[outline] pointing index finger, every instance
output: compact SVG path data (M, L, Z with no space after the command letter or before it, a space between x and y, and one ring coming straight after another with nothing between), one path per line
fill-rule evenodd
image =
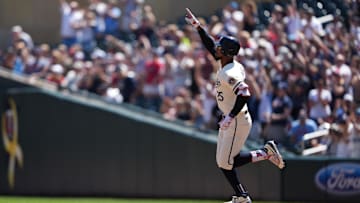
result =
M186 11L189 16L194 16L189 8L186 8Z

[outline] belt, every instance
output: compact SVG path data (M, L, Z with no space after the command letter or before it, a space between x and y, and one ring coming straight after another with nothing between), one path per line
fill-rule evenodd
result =
M241 114L246 115L248 114L248 110L243 111L239 112L239 114L237 116ZM225 118L226 115L225 116L223 113L222 118Z

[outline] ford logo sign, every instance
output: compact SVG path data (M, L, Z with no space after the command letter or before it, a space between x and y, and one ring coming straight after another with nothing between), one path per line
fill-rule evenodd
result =
M360 164L348 163L341 163L337 164L333 164L323 168L318 171L315 178L315 182L318 187L322 190L329 193L337 195L351 195L360 194Z

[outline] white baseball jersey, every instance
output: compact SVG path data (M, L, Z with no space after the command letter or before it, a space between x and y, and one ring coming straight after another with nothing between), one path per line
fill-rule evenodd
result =
M248 85L245 82L245 72L244 68L241 64L236 61L232 63L228 64L221 69L217 73L217 80L215 85L217 93L217 102L218 106L222 112L226 115L230 113L230 112L234 106L237 96L237 95L250 96L250 93L248 89ZM247 111L247 105L245 104L241 112Z
M226 130L219 129L216 157L217 163L220 168L230 170L233 168L234 158L240 151L245 143L250 131L252 122L246 103L241 111L234 119L234 120ZM226 116L234 107L237 95L250 96L248 86L245 82L245 71L243 66L235 61L232 63L228 64L218 71L216 85L218 107Z

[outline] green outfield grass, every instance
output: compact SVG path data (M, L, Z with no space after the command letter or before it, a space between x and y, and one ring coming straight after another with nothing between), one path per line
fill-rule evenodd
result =
M0 197L0 203L220 203L224 201L218 200L220 201L208 200L161 200L129 199L124 199L102 198L47 198L27 197ZM277 202L253 202L256 203L279 203Z

